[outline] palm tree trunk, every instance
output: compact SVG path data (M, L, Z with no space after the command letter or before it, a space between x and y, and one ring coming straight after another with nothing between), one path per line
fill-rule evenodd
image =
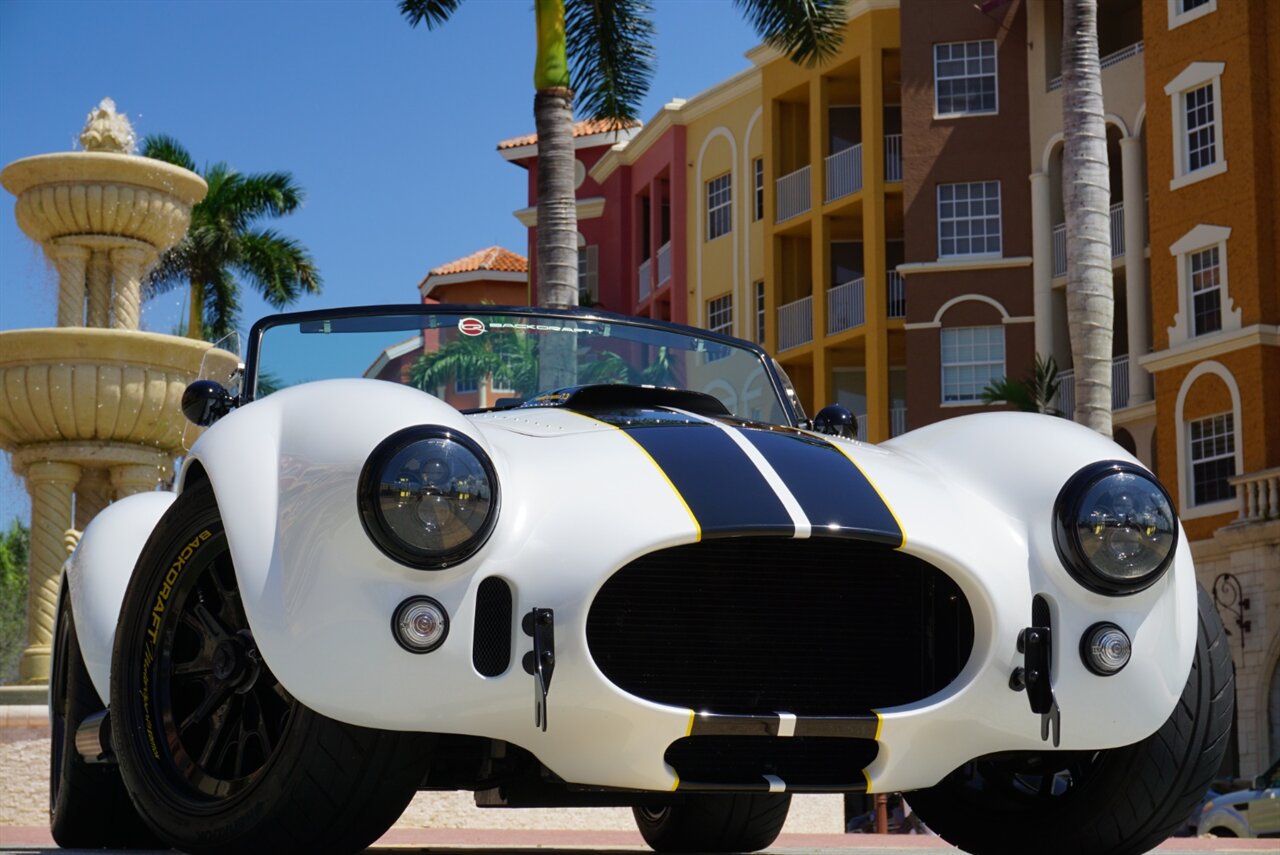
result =
M190 285L189 311L187 337L198 340L203 340L203 320L205 293L204 284L192 278Z
M561 308L576 306L578 302L577 273L577 226L574 190L574 155L572 133L572 91L562 88L539 90L535 97L535 115L538 138L537 211L536 239L538 299L539 305Z
M1067 313L1075 375L1075 420L1107 436L1112 436L1111 378L1114 308L1109 215L1109 172L1097 36L1097 0L1064 0L1064 190L1067 254Z

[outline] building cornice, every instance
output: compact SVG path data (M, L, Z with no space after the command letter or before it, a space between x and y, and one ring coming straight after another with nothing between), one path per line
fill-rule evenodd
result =
M576 200L577 219L582 220L598 218L603 215L605 204L605 197L590 197ZM513 215L527 228L535 228L537 224L537 209L535 205L514 211Z
M582 149L606 145L624 144L635 136L642 129L634 127L620 129L616 131L609 131L573 138L573 147L575 151ZM517 161L537 156L537 145L536 142L507 149L501 149L497 152L507 161Z
M1028 267L1032 265L1033 259L1028 256L1012 257L972 258L942 260L931 262L919 262L900 264L894 269L904 276L919 273L937 273L989 269Z
M431 292L439 287L476 281L505 282L528 283L528 274L523 272L482 270L430 276L418 287L423 298L430 296Z
M1212 358L1246 348L1256 346L1280 347L1280 325L1257 324L1244 328L1195 338L1177 346L1140 357L1138 361L1140 366L1152 373Z

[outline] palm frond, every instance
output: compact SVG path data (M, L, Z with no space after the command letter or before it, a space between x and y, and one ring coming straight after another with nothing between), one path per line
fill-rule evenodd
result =
M322 282L314 261L306 249L298 241L281 235L273 230L267 229L240 235L237 256L231 264L241 276L260 293L269 304L282 309L305 293L319 294Z
M238 296L238 288L234 278L229 271L223 269L215 272L205 283L205 305L203 338L208 341L217 341L236 331L240 307Z
M611 120L616 128L636 119L640 103L646 95L654 73L655 55L653 44L652 5L648 0L565 0L566 46L576 109L580 117Z
M750 22L765 43L785 54L794 62L812 68L834 57L842 42L846 19L846 0L734 0L734 4Z
M305 200L305 192L294 180L291 174L286 172L245 174L233 173L234 179L227 188L228 201L227 212L239 225L244 226L262 216L277 217L294 212Z
M177 287L185 286L189 283L190 255L191 243L185 238L164 253L149 274L143 284L143 300L165 293Z
M398 5L401 15L414 27L421 23L429 29L433 29L445 23L461 4L462 0L402 0Z
M188 151L173 137L161 134L147 135L142 142L141 155L145 157L162 161L193 171L197 171L194 161Z

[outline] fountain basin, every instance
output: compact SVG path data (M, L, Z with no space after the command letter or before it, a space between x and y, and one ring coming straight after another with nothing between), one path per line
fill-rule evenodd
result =
M181 239L190 224L192 206L204 198L208 188L203 179L188 170L151 158L108 152L67 152L34 156L15 161L0 171L0 184L16 196L15 215L20 228L40 244L55 238L82 235L115 235L145 242L162 251Z
M0 447L12 453L27 445L55 442L108 442L144 445L171 453L180 453L186 422L180 410L182 391L196 378L206 357L215 373L225 377L233 371L239 358L202 341L144 332L82 328L0 331Z

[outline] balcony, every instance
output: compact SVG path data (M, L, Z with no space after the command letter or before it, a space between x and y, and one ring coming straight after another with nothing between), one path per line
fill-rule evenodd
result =
M1239 508L1236 525L1265 522L1280 517L1280 467L1230 478L1229 483L1235 487Z
M782 306L778 310L778 348L780 352L812 341L813 335L812 310L812 295Z
M1116 410L1128 407L1129 395L1129 359L1128 354L1116 357L1112 361L1112 409ZM1067 418L1073 418L1075 401L1074 378L1074 370L1067 370L1058 373L1059 384L1056 407Z
M865 308L864 277L859 277L828 290L827 323L827 334L832 335L865 324Z
M833 154L825 158L825 202L830 202L861 190L863 185L862 162L862 145L858 144Z
M899 182L903 181L902 160L902 134L885 134L885 182Z
M658 276L657 283L657 288L661 288L671 277L671 242L669 241L659 248L657 255Z
M1066 226L1065 222L1054 225L1052 233L1052 276L1056 278L1065 276L1067 271ZM1125 219L1122 201L1110 206L1110 230L1112 250L1112 258L1123 257L1125 250L1124 227Z
M806 166L777 179L776 186L777 199L776 204L777 215L776 222L781 223L811 210L810 166Z
M638 268L638 283L637 302L643 303L650 295L652 282L651 277L652 257L643 261Z
M887 275L887 317L892 318L905 318L906 312L905 281L897 271L889 271Z
M1144 42L1140 41L1112 53L1100 59L1100 67L1104 70L1144 52ZM1048 90L1053 91L1062 87L1063 83L1062 75L1052 79L1048 85Z

